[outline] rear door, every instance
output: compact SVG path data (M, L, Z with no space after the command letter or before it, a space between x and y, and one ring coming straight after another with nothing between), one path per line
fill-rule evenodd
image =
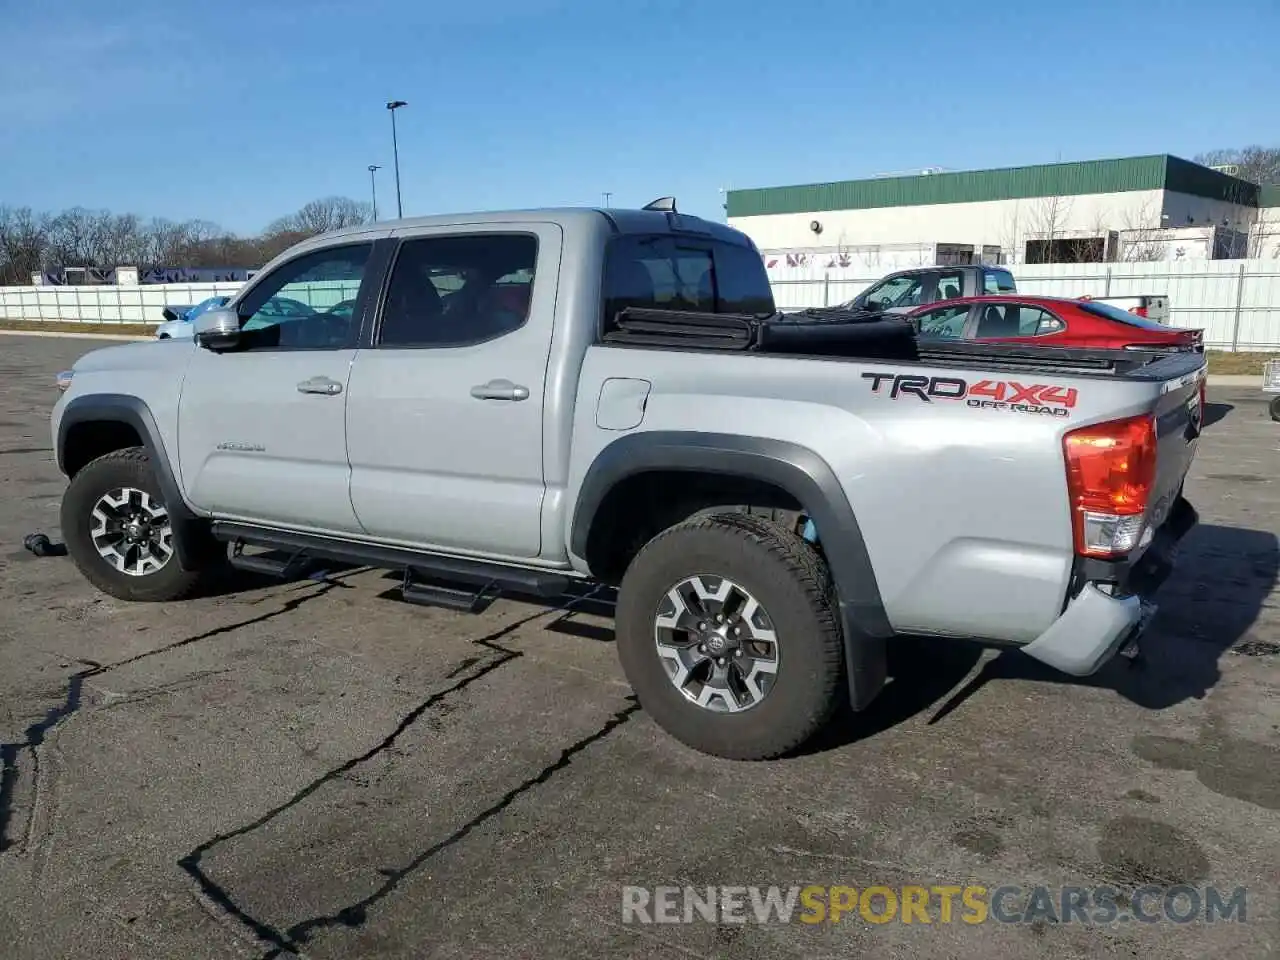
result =
M347 454L351 466L350 499L363 530L372 537L408 546L521 559L535 558L541 550L541 511L544 494L543 413L547 363L552 337L562 240L561 228L545 222L512 222L410 232L402 236L376 322L352 367L347 399Z

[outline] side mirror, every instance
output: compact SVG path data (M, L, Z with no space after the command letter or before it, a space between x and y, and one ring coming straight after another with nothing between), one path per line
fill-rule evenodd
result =
M234 310L220 308L207 311L194 320L194 337L200 346L215 352L230 349L237 345L241 337L240 318Z

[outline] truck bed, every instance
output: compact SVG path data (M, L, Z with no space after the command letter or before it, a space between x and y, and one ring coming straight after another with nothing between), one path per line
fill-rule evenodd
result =
M656 432L697 430L713 447L722 436L750 436L801 444L830 468L856 517L889 622L896 632L960 635L1027 644L1048 629L1071 601L1076 566L1063 440L1071 430L1107 421L1152 414L1157 422L1157 476L1150 499L1152 527L1159 528L1175 508L1195 449L1201 418L1202 354L1080 350L980 343L918 344L909 324L885 317L813 322L782 315L743 316L624 310L587 354L579 385L572 473L579 474L622 431ZM819 539L842 533L818 529Z
M833 310L759 316L675 311L628 309L620 312L602 338L604 345L663 349L723 351L843 360L883 360L1009 372L1028 372L1110 377L1160 381L1193 373L1206 363L1202 354L1190 351L1085 349L967 341L920 341L908 321L874 312Z

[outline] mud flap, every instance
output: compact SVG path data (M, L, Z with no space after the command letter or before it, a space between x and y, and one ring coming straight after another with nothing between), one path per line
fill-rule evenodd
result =
M861 619L852 605L841 603L841 616L847 680L849 688L850 705L854 711L864 710L873 702L883 688L887 678L887 650L885 637L873 635L860 625Z

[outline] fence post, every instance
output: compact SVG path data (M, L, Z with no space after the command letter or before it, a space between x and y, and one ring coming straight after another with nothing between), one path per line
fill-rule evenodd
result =
M1111 292L1112 266L1108 265L1106 269L1104 291L1104 296L1110 297Z
M1242 312L1242 305L1246 268L1246 263L1242 262L1239 267L1237 279L1237 291L1233 322L1232 341L1231 352L1237 352L1238 346L1239 330Z
M829 293L830 281L829 272L824 272L824 289L823 293L824 299L823 306L826 307L830 306Z

